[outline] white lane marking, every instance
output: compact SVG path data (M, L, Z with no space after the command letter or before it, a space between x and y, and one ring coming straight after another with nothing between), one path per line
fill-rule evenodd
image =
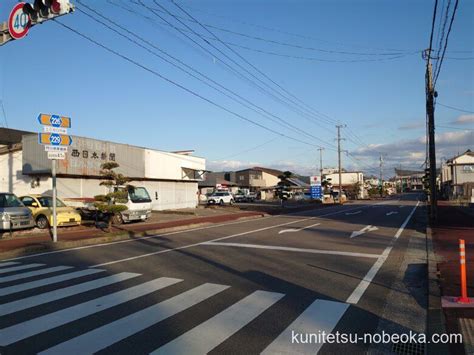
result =
M18 271L28 269L37 267L42 266L44 266L44 264L34 263L33 264L29 264L12 267L7 268L3 269L0 269L0 274Z
M138 259L146 257L174 251L179 250L185 249L193 247L198 246L204 243L219 241L259 232L288 225L293 224L300 222L342 213L348 210L339 211L297 220L267 227L257 229L235 234L214 239L202 242L195 243L179 247L167 249L162 250L122 259L112 261L94 265L89 267L93 268L104 266Z
M223 246L232 247L251 248L260 249L277 250L286 251L307 253L318 254L335 255L356 257L375 258L379 258L379 254L373 254L350 252L337 251L325 250L313 249L299 248L278 246L274 246L253 244L236 243L220 242L205 242L200 245L209 246Z
M390 243L383 252L378 259L360 282L356 288L348 298L346 301L348 303L357 304L360 299L367 288L370 284L377 273L388 257L395 243L400 236L413 215L420 202L418 201L399 229Z
M324 332L327 334L331 333L348 308L349 304L324 300L316 300L267 347L262 353L263 355L278 354L317 354L324 344L321 342L301 342L297 343L292 341L292 336L300 334L305 340L305 335L312 334L321 334Z
M168 278L163 277L117 292L80 304L48 314L2 329L0 333L0 345L6 346L35 335L40 333L88 316L146 295L166 287L182 281L178 279Z
M68 280L101 272L105 270L95 269L87 269L79 271L65 274L44 279L34 281L12 286L8 287L0 288L0 296L8 295L11 294L40 287L57 283Z
M38 276L50 273L71 269L74 267L70 266L55 266L57 267L45 268L47 269L42 269L35 271L26 272L9 276L1 277L0 278L0 283L11 282L9 281L14 281L31 277Z
M345 213L345 215L356 215L362 213L362 212L361 210L357 210L359 211Z
M16 265L19 263L17 262L3 262L5 263L0 263L0 268L3 267L14 265Z
M65 342L46 350L39 354L79 354L93 354L109 346L143 330L178 313L187 309L229 288L229 286L207 283L190 290L154 305L105 325Z
M53 291L21 299L0 305L0 316L2 316L30 308L57 300L96 289L102 287L140 276L142 274L130 273L125 272L114 275L83 283Z
M385 214L387 215L385 216L389 216L394 214L398 214L399 213L395 211L391 211Z
M165 355L192 354L206 354L230 337L282 298L284 295L280 293L261 291L256 291L203 323L154 351L150 354L156 355L161 354Z
M374 226L370 225L367 225L367 226L358 231L353 231L351 234L350 239L351 239L358 236L366 233L369 232L373 231L378 230L378 228Z
M143 240L163 237L173 235L186 233L203 230L244 223L248 223L256 221L260 221L268 219L286 217L296 215L300 215L303 213L316 211L314 210L308 210L310 211L298 212L294 212L281 216L282 215L264 217L250 220L243 220L213 225L209 226L166 233L123 240L90 245L58 250L28 255L9 259L5 259L5 261L12 261L41 256L73 251L92 248L103 247L124 243L135 242ZM340 206L334 206L323 209L326 210L330 210L340 208ZM324 215L313 216L308 219L323 217L331 214L322 214ZM351 209L344 209L333 213L335 214L342 213ZM367 205L359 208L366 208L371 207ZM304 221L309 218L301 219L298 221Z
M306 229L316 226L318 226L322 223L317 223L309 226L298 229L286 229L279 231L279 233L277 234L290 233L299 232Z

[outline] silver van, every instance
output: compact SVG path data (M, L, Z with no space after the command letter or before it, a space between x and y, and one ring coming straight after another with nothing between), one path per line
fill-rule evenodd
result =
M8 193L0 193L0 230L4 230L4 231L21 229L26 228L32 228L35 226L35 222L33 216L31 212L14 194Z

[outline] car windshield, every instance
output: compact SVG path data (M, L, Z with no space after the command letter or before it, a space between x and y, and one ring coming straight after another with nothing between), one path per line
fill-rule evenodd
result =
M42 208L43 207L53 207L53 201L52 197L48 196L42 196L37 198ZM57 203L56 206L59 207L66 207L66 206L61 200L57 199L56 198Z
M24 207L24 204L13 194L0 194L0 208L8 208L8 207L12 208L17 207Z
M130 200L134 203L140 203L151 202L151 199L146 189L142 187L130 187L128 190L130 198Z

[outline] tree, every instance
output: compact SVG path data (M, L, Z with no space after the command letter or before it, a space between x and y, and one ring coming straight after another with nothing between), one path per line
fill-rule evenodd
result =
M332 184L331 181L333 180L330 178L323 178L321 184L323 189L323 193L328 193L330 188L331 188Z
M109 231L113 220L114 222L121 223L122 221L121 213L129 208L123 204L128 202L128 188L123 189L123 186L127 184L130 180L130 179L119 173L113 170L119 167L119 164L115 162L107 162L102 164L100 173L103 179L100 183L101 186L106 186L110 192L108 194L95 196L95 208L108 216L108 221Z
M358 197L360 193L361 187L361 183L359 182L357 182L353 184L346 190L346 192L350 198L354 199L358 199Z
M277 194L279 198L283 201L283 200L287 200L290 194L290 190L289 187L291 186L291 182L289 180L292 176L293 178L293 173L289 171L286 171L282 173L284 174L277 176L280 180L277 185Z

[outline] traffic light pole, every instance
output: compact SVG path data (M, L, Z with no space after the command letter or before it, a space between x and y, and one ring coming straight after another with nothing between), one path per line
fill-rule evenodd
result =
M338 165L339 185L339 195L338 193L339 199L339 203L342 203L342 177L341 158L341 141L342 139L340 135L340 129L346 126L344 125L338 125L336 126L337 130L338 152Z
M322 158L322 151L325 149L321 147L316 150L319 150L320 154L320 179L322 179L323 171L323 167L322 163L323 165Z
M434 107L434 103L435 91L433 86L432 69L431 58L430 53L427 53L427 64L425 77L426 85L426 110L428 122L429 169L430 203L430 218L433 222L437 217L437 197L436 174L436 162L435 139Z
M53 200L53 242L57 243L57 200L56 171L56 161L54 158L52 161L52 180Z

